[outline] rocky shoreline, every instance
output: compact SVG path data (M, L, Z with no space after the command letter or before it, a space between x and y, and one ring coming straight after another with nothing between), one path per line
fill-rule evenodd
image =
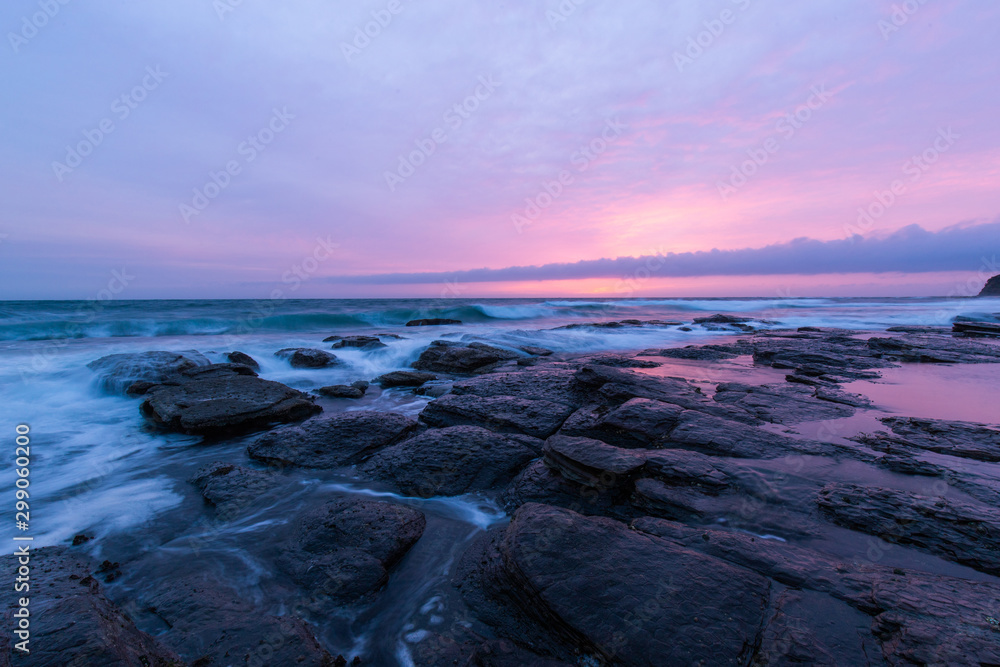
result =
M563 355L546 350L440 340L425 349L413 367L319 393L349 402L365 394L369 383L432 397L417 419L396 413L362 410L323 414L316 397L259 377L255 360L234 350L228 363L212 364L197 352L107 356L90 364L104 389L135 397L141 417L151 428L205 437L204 448L244 438L246 452L200 468L189 484L204 499L198 511L225 526L302 482L298 475L345 469L387 497L327 494L306 503L254 551L260 565L281 582L282 599L240 592L212 577L212 552L204 550L196 573L185 555L157 554L159 566L175 571L157 587L134 592L115 581L151 563L148 553L120 563L88 561L88 541L35 551L34 656L14 658L6 635L0 665L316 665L381 664L378 658L331 654L317 629L324 618L345 615L377 625L371 610L385 608L396 577L431 529L431 516L398 498L431 499L479 494L496 500L511 518L452 546L456 555L445 574L460 611L407 646L413 665L584 665L1000 664L1000 427L890 413L844 386L904 364L1000 364L1000 349L981 328L910 327L878 334L835 329L757 330L743 318L716 316L698 322L734 333L723 343L617 354ZM678 362L694 369L738 361L768 380L700 382L670 372ZM338 364L334 353L297 347L276 353L300 368ZM378 336L337 337L333 348L382 346ZM7 616L17 606L10 591L3 600ZM644 326L640 321L622 321L603 326Z

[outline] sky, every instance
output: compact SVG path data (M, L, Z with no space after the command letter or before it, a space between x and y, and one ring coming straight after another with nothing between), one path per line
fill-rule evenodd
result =
M438 296L759 296L967 294L1000 269L1000 50L995 35L1000 6L990 0L815 0L804 4L761 0L525 0L521 2L264 0L174 0L169 3L130 3L108 0L9 0L0 7L0 299L89 299L115 285L116 298L212 298Z

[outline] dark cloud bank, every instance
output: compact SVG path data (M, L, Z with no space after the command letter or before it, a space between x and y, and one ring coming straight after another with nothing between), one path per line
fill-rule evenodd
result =
M978 271L985 264L996 266L994 258L1000 244L1000 220L991 223L972 226L958 225L935 232L929 232L916 225L907 226L889 235L880 237L855 237L839 240L825 241L803 238L759 248L721 251L717 250L642 256L490 269L485 268L450 272L398 273L355 276L332 276L326 281L343 284L421 284L446 280L468 282L526 281L622 277L647 272L659 277L798 274L803 275L898 272L911 273L945 271Z

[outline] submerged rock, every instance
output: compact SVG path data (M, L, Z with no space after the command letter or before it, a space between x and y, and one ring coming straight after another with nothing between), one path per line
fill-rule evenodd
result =
M389 482L405 495L422 497L449 496L493 488L505 484L536 455L535 451L519 440L474 426L453 426L439 429L432 429L379 451L358 471L367 478Z
M91 575L92 564L75 555L66 547L48 547L37 549L29 546L30 560L30 591L15 592L13 580L20 563L17 555L0 556L3 571L10 576L12 583L3 587L4 592L0 598L5 629L0 640L0 663L20 665L99 665L111 667L178 667L182 664L179 656L157 639L137 629L129 615L104 595L100 583ZM14 649L14 644L23 640L13 633L18 626L14 612L22 608L19 604L20 597L29 597L30 638L26 645L30 652L26 654Z
M248 453L251 458L275 466L291 465L308 468L333 468L352 465L366 459L378 450L394 443L412 433L418 426L417 422L401 414L365 411L341 413L328 417L308 420L299 425L280 428L266 433L248 446Z
M145 382L153 384L160 383L187 370L210 363L208 359L196 352L179 353L163 351L149 351L151 352L116 354L108 355L89 363L87 367L98 374L100 386L107 391L122 393L131 385L138 382Z
M183 433L204 435L225 434L263 428L271 424L298 421L322 411L309 396L280 383L261 379L246 367L229 364L217 364L212 366L190 369L169 380L169 384L159 384L147 389L139 411L150 421L165 429Z
M322 368L337 365L340 363L337 357L330 353L320 350L305 348L285 348L275 353L275 356L288 360L291 366L298 368Z

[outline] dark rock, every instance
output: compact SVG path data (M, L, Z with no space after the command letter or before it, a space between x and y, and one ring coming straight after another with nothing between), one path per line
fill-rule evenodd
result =
M625 370L596 365L586 365L576 373L575 378L579 384L590 389L590 396L598 389L602 398L613 403L624 403L633 398L643 398L652 399L726 418L751 423L760 423L756 417L737 407L722 405L707 398L698 387L680 378L656 377Z
M474 491L489 489L509 482L520 469L537 454L516 439L473 426L455 426L439 429L433 429L377 452L358 472L369 478L390 482L405 495L424 497L457 495Z
M713 346L696 346L691 345L679 348L648 349L641 352L639 356L656 356L679 359L690 360L715 361L734 358L738 355L730 351Z
M994 509L942 497L922 496L898 490L841 483L831 483L824 487L816 500L823 514L839 525L879 537L887 542L910 545L984 572L996 575L1000 574L1000 519Z
M744 317L740 317L722 314L716 314L711 316L695 318L692 320L696 324L735 324L753 322L753 318Z
M531 355L536 356L549 356L553 354L553 351L548 349L534 346L523 346L518 349L524 352Z
M401 414L365 411L341 413L330 417L313 419L298 425L276 429L265 434L247 447L251 458L276 466L292 465L309 468L334 468L356 464L366 459L379 449L397 442L417 429L417 422Z
M73 537L72 542L72 546L79 546L93 539L93 536L89 536L85 534L78 534Z
M330 353L320 350L305 348L285 348L275 353L275 356L288 360L291 366L298 368L322 368L337 365L340 363L337 357Z
M370 385L369 381L361 380L351 382L350 386L363 392L367 390Z
M626 486L633 476L644 467L646 459L644 455L616 447L597 440L579 437L570 437L557 435L549 438L545 443L544 458L546 465L558 470L561 476L583 486L609 488Z
M567 368L528 368L507 372L497 372L470 379L455 382L452 389L453 393L460 395L468 394L487 397L496 396L515 396L527 399L552 401L578 407L590 401L591 391L586 387L581 387L575 380L575 370Z
M872 352L885 358L908 362L929 363L1000 363L1000 346L948 336L912 335L904 338L870 338L867 342Z
M416 371L395 371L379 376L374 380L384 388L403 387L417 387L429 381L436 380L437 376L433 373L429 373Z
M373 593L385 584L390 569L413 546L423 533L426 523L424 515L415 509L386 502L352 499L338 499L306 513L298 519L295 536L282 548L279 565L294 581L314 595L325 594L335 603L354 602Z
M178 432L203 435L242 432L265 427L271 424L298 421L321 411L308 395L281 384L256 377L248 367L229 364L217 364L183 372L181 377L148 390L139 410L145 417L162 428Z
M618 354L604 354L585 357L579 360L585 363L618 368L655 368L661 366L662 363L645 360L637 359L628 355Z
M902 326L895 326L885 329L888 332L915 334L945 334L951 331L950 328L942 326L919 326L904 325Z
M158 638L176 650L191 664L199 666L267 664L331 667L335 660L316 642L311 625L294 616L271 616L256 608L250 596L217 582L212 575L197 573L181 573L163 581L143 602L145 607L168 628Z
M237 515L261 495L278 485L278 481L273 473L221 462L216 462L198 470L190 481L201 490L204 500L217 508L217 517L221 520L229 520Z
M610 519L586 517L564 509L530 503L519 508L507 528L490 533L465 555L460 568L463 595L472 608L503 637L529 643L559 658L568 659L576 650L614 664L748 664L764 621L770 586L767 578L660 538L649 537Z
M453 385L452 381L444 380L439 381L429 381L414 389L414 393L418 395L434 398L438 398L451 392Z
M462 324L462 320L438 318L427 318L407 321L406 326L429 326Z
M87 367L98 374L100 386L107 391L122 393L131 385L138 382L160 383L182 371L209 364L209 360L196 352L179 353L162 351L150 351L152 352L116 354L108 355L89 363Z
M793 424L808 421L831 420L850 416L855 412L851 406L828 400L818 400L813 390L799 384L760 385L756 386L733 382L718 384L714 398L717 402L737 406L763 420L775 423ZM827 394L837 398L849 398L848 394L841 392L838 394Z
M560 433L567 435L580 435L599 439L620 447L645 448L655 448L662 447L668 435L677 425L684 409L679 406L651 399L641 398L633 398L615 409L582 408L566 421Z
M965 336L982 337L1000 337L1000 323L992 322L957 321L953 323L953 332L957 334L961 334Z
M467 394L447 394L429 403L420 414L420 419L431 426L440 427L467 425L479 426L502 433L521 433L539 438L545 438L557 431L567 417L573 412L572 408L564 404L509 396L498 396L484 397Z
M129 615L105 596L99 583L90 573L91 563L72 554L67 547L30 548L30 591L15 592L13 584L6 586L0 600L5 631L0 639L0 663L20 665L97 665L113 667L181 667L180 657L156 639L137 629ZM20 608L19 597L29 597L30 640L26 645L31 653L24 654L13 646L23 640L13 633L18 624L14 612ZM13 579L19 564L17 555L0 556L3 570Z
M499 362L506 361L518 358L520 354L480 343L470 343L468 346L447 341L434 341L420 356L412 365L415 369L425 371L467 374L478 372L492 367Z
M850 393L844 391L835 386L831 387L818 386L814 392L816 398L822 400L845 405L856 408L867 409L875 407L871 400L862 394Z
M1000 461L1000 429L994 426L970 422L915 418L911 417L888 417L880 419L899 437L886 436L876 433L864 437L860 440L884 452L887 445L896 444L903 447L910 447L963 458L995 463Z
M332 345L332 349L351 348L356 348L366 350L377 349L387 347L377 336L356 335L340 338Z
M672 430L663 446L692 450L711 455L761 459L779 458L794 452L817 455L830 455L838 451L834 446L824 443L797 439L695 411L689 410L682 413L677 427Z
M322 387L316 390L317 393L326 397L335 398L360 399L364 396L365 391L355 387L347 385L332 385Z
M528 503L540 503L562 507L587 515L618 517L626 519L635 517L633 511L627 501L631 488L627 486L623 489L612 476L598 475L589 486L566 479L550 462L538 460L531 463L514 478L501 494L500 498L502 505L508 513L512 513L519 507Z
M234 351L226 354L226 357L229 362L246 366L256 371L260 370L259 363L250 356L249 355L239 351Z
M981 291L977 296L980 297L996 297L1000 296L1000 275L996 275L988 279Z
M763 540L744 533L690 528L681 524L652 518L640 518L632 522L633 529L672 541L756 571L789 587L824 592L872 617L871 632L881 644L883 659L891 664L936 665L969 665L1000 664L1000 634L988 619L995 618L996 599L1000 599L1000 585L992 582L975 581L879 566L847 563L814 551L771 540ZM837 617L831 614L812 626L830 628Z

